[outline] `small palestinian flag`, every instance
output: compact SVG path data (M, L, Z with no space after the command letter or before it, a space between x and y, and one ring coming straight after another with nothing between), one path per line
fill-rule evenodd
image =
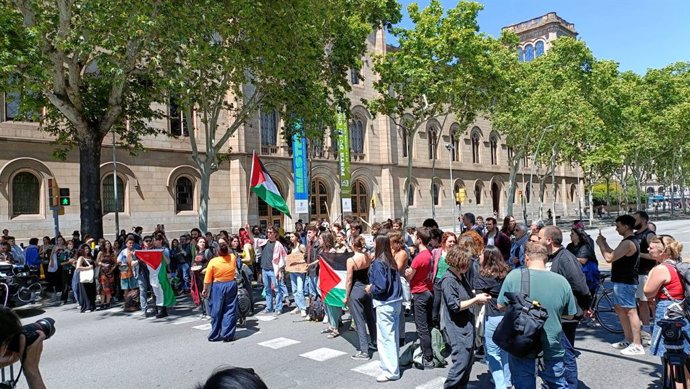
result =
M344 299L346 294L345 288L347 275L347 259L353 256L351 251L346 253L322 253L320 257L319 284L324 303L336 307L345 307Z
M160 249L154 250L136 250L135 255L139 260L145 263L149 271L149 281L156 299L156 305L169 307L176 305L176 297L168 279L166 262L163 257L164 250Z
M286 202L282 197L277 187L254 151L253 156L250 183L250 188L256 195L271 207L285 214L291 218L290 212Z

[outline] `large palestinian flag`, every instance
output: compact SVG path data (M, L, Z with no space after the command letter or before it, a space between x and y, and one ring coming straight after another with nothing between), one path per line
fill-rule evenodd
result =
M146 264L149 271L149 281L156 299L156 305L161 306L172 306L176 304L176 300L174 292L167 277L167 270L166 263L163 257L164 249L157 249L155 250L136 250L135 254L138 259Z
M253 156L250 183L250 189L260 198L273 208L285 214L291 218L290 212L286 202L282 197L277 187L254 151Z
M351 251L347 253L322 253L320 257L319 272L319 284L324 303L336 307L345 307L344 299L346 294L347 259L354 255Z

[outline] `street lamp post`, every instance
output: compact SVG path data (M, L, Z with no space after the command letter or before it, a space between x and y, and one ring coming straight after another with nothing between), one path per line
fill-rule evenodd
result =
M454 145L450 143L446 143L445 146L449 153L449 163L450 185L451 190L453 193L453 199L451 202L452 214L453 232L456 233L456 207L454 199L455 199L453 176L452 159L453 161L452 154L455 149Z
M113 177L114 199L115 208L114 206L115 220L115 235L114 240L117 240L119 232L119 203L117 181L116 148L115 135L115 131L112 131L112 143Z
M532 192L532 188L533 176L535 172L536 161L539 151L540 146L544 138L545 134L549 131L555 126L549 125L543 129L539 140L532 158L532 167L530 173L529 183L530 195L530 207L532 212L531 216L534 221L534 195Z

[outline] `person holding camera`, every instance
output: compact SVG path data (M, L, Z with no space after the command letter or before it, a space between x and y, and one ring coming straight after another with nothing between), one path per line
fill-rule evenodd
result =
M28 387L34 389L43 389L46 387L44 383L39 369L39 365L43 347L43 342L47 337L45 333L41 330L34 330L33 335L28 338L24 327L22 327L19 317L11 310L5 307L0 307L0 369L20 361L22 367L18 376L13 380L8 382L0 383L0 387L5 388L11 388L15 387L20 375L23 371ZM35 327L37 323L28 326ZM54 328L50 322L52 332Z
M645 296L650 300L654 299L656 303L655 317L653 325L652 342L650 351L652 355L661 357L666 369L672 368L666 359L667 355L666 338L664 329L660 327L659 322L665 319L682 321L683 325L679 342L682 342L682 351L686 357L690 352L690 345L688 341L690 337L690 326L687 319L682 314L682 310L677 310L678 302L682 302L684 298L684 284L676 269L676 264L682 260L681 255L683 248L682 244L670 236L666 235L661 235L649 239L649 255L659 263L650 271L644 287ZM685 365L685 383L690 388L690 373ZM684 383L676 381L676 387L682 388ZM671 374L668 370L666 374Z

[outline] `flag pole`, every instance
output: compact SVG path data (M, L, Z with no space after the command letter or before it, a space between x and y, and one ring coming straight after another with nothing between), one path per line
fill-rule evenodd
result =
M249 204L251 192L251 182L254 170L254 165L255 159L256 161L255 154L256 154L255 149L253 149L251 167L249 174L249 180L247 188L247 204ZM247 225L249 222L249 208L248 206L247 213Z

